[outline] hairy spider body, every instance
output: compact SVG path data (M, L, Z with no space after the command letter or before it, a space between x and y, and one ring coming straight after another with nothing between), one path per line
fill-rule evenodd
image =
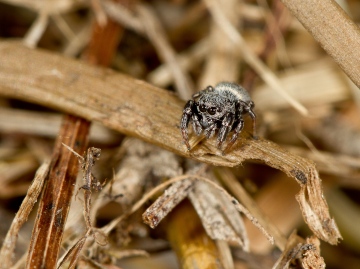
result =
M254 104L246 90L237 84L228 82L221 82L214 87L210 86L203 90L193 95L191 100L187 102L184 108L180 126L184 142L188 150L191 150L188 135L188 126L191 121L195 135L200 135L203 131L207 138L211 138L217 131L217 146L219 150L226 139L228 134L233 131L233 134L229 143L225 151L227 151L235 142L244 126L244 121L242 116L247 113L249 114L253 121L253 136L256 137L256 116L253 110Z

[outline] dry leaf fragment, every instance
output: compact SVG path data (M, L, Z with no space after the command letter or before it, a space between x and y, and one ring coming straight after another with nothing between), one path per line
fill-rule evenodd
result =
M158 186L157 188L167 185L170 183L177 183L169 188L171 195L168 197L166 193L159 197L155 202L143 215L144 221L151 226L155 226L182 200L186 197L187 192L189 192L188 196L199 216L208 235L215 240L224 240L228 242L232 242L237 244L248 251L248 241L242 220L238 212L244 213L263 233L273 245L274 238L259 224L257 219L244 207L234 198L227 193L223 188L207 178L197 175L188 174L172 179ZM182 187L180 197L180 199L175 198L174 194L179 187ZM184 180L186 184L179 184ZM191 180L194 184L189 184Z
M186 179L175 183L165 190L164 194L163 194L144 212L142 216L144 222L150 226L151 228L155 228L168 213L185 198L186 198L192 187L194 183L194 181Z
M314 236L311 237L306 239L306 244L310 247L304 251L303 255L302 264L304 268L305 269L324 269L326 266L324 260L322 256L320 256L320 243L319 239Z
M235 208L233 203L218 190L216 190L204 182L196 182L192 190L189 195L189 198L198 214L208 235L213 239L220 240L226 240L224 241L235 243L240 246L245 250L249 250L249 244L243 222L239 213Z
M286 269L290 268L290 263L295 259L299 259L302 265L302 268L307 269L324 269L326 265L325 265L324 260L320 255L320 243L319 239L314 236L306 239L305 243L303 239L296 235L296 232L293 232L289 238L285 249L280 257L273 267L273 269Z

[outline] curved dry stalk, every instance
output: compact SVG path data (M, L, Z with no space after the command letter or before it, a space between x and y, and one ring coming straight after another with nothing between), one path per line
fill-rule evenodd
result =
M321 0L281 0L284 4L312 35L320 44L323 48L337 63L341 68L358 87L360 87L360 62L356 59L360 59L360 32L359 28L348 16L334 0L323 1Z
M322 239L333 244L341 237L334 221L329 214L328 207L323 195L320 178L313 162L290 153L273 142L262 139L255 140L243 131L232 151L224 155L217 148L214 139L204 141L188 153L183 143L179 127L179 123L184 103L173 94L150 85L144 82L115 72L111 70L87 65L81 62L39 50L32 50L11 42L1 42L0 47L0 56L2 60L2 67L0 71L0 95L24 100L60 110L93 121L97 121L110 128L129 135L134 136L180 155L213 165L226 166L236 166L249 159L260 160L270 166L280 170L296 180L300 184L301 188L298 198L305 220L314 233Z

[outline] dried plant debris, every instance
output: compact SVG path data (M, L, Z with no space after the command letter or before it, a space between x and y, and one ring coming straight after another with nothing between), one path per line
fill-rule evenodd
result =
M58 269L62 267L66 262L68 267L69 268L74 268L79 259L85 243L87 239L90 234L91 230L89 229L88 229L87 233L81 238L68 250L64 256L59 262L58 266L57 267Z
M228 252L228 246L239 246L245 258L240 261L250 268L270 268L275 262L277 251L283 254L273 268L324 268L324 261L320 255L319 239L336 245L341 237L337 224L330 214L325 195L344 235L356 234L356 225L345 225L354 222L357 214L340 214L347 206L333 199L334 186L357 206L359 202L357 193L360 162L358 136L360 65L353 61L359 53L359 11L354 0L341 1L341 8L332 1L288 0L257 1L215 0L183 1L78 0L54 1L0 0L0 32L0 211L14 215L19 205L19 196L26 196L10 226L10 220L3 223L0 236L4 241L0 253L0 268L9 269L14 259L19 260L13 268L38 267L46 263L45 267L77 268L126 268L118 260L132 255L147 256L145 240L160 240L167 245L146 259L145 267L171 247L181 261L169 232L173 220L181 220L177 214L190 208L197 220L195 225L214 247L212 259L216 267L233 268L239 266L231 258L224 264L220 248ZM189 100L194 92L223 81L235 82L246 88L255 104L258 139L251 137L251 121L245 117L244 129L230 150L223 152L216 147L216 138L204 139L190 130L190 153L183 142L179 126L185 100ZM280 198L265 204L263 214L253 201L270 191L264 187L278 173L258 162L279 170L296 181L300 189L295 198L299 204L304 220L311 231L298 222L293 224L288 216L293 212L280 212L275 220L265 215ZM360 242L346 240L348 249L341 245L323 247L322 252L330 268L344 267L352 269L353 260L360 262L352 248L360 250ZM260 245L249 239L242 223L242 215L247 216L279 250L270 253L270 247L246 252L249 246ZM95 123L112 131L97 128L91 141L97 146L76 157L60 144L60 140L78 152L84 152L87 147L89 127ZM275 224L288 223L287 231L305 228L299 233L311 236L304 240L293 235L288 239ZM190 234L186 252L193 241L191 225L186 221L174 228L175 235ZM351 262L346 263L345 256L328 254L329 250L349 254ZM29 245L30 226L34 226L28 258L23 252ZM39 215L28 214L39 199ZM283 195L288 188L276 188L285 200L294 198ZM62 116L71 128L58 127ZM246 182L251 182L255 193L248 194ZM54 149L50 169L46 165L52 148ZM211 165L237 169L213 169ZM50 150L47 154L38 153L40 148ZM80 189L74 196L77 177ZM41 199L37 198L43 188L45 192ZM199 258L206 252L199 248ZM49 113L49 109L57 111L58 115ZM81 166L79 178L77 157ZM120 143L119 154L113 157ZM322 183L329 192L324 194ZM107 155L112 162L103 161ZM314 16L321 10L323 16ZM346 78L343 70L354 83Z
M223 240L240 246L246 250L249 250L249 244L243 222L232 201L218 190L204 182L197 182L189 195L190 200L194 206L201 220L206 231L211 238L217 240Z
M161 195L143 214L143 221L153 228L156 227L167 215L171 210L185 198L188 197L193 205L199 216L208 235L215 240L224 240L230 243L236 244L247 250L249 244L243 222L238 212L244 213L262 232L273 244L273 239L263 227L259 223L255 217L234 198L230 196L227 192L211 180L205 177L195 174L200 172L198 167L196 170L182 176Z
M180 181L173 184L168 188L165 191L143 214L142 216L145 223L149 225L151 228L155 228L174 208L177 205L185 198L187 197L194 183L192 180L185 180Z
M50 162L51 161L47 160L38 169L32 184L29 188L28 192L21 205L3 242L0 252L0 262L1 260L0 268L10 268L12 264L13 253L15 249L15 245L17 241L18 234L20 229L27 220L30 213L33 207L36 202L41 191L45 180L48 174L50 166Z
M98 192L102 190L103 186L96 178L92 173L92 169L95 164L95 160L99 160L101 152L101 149L93 147L88 148L84 155L85 156L81 156L74 151L66 145L62 144L77 156L81 165L81 169L83 174L83 179L84 185L79 188L84 190L84 205L83 212L86 225L86 231L85 235L80 238L65 254L58 267L59 268L65 263L69 262L69 268L74 268L79 260L82 250L87 239L91 235L93 235L97 244L104 246L107 244L107 237L99 231L101 230L94 228L91 219L91 200L92 190Z
M84 185L79 188L84 190L84 215L87 229L92 229L92 225L90 216L91 206L91 194L92 194L91 190L95 190L97 192L101 191L105 183L101 184L93 174L92 169L95 164L95 160L99 160L101 152L101 149L93 147L88 148L87 150L82 157L66 145L62 144L77 156L81 165L81 169L83 174L83 179Z
M84 191L85 202L87 201L84 211L88 229L86 235L82 236L68 251L62 260L61 265L67 263L76 264L75 260L82 258L81 251L89 235L91 235L90 230L94 232L95 244L90 248L88 252L98 252L107 242L107 237L112 229L119 227L120 221L109 229L105 226L100 229L94 228L91 224L91 220L95 218L98 210L110 202L115 202L120 204L124 210L124 215L120 216L122 221L136 210L129 212L128 208L134 205L137 210L142 203L133 204L139 200L145 191L152 188L154 184L162 180L179 175L182 170L177 156L170 152L159 149L159 148L136 139L125 139L123 146L126 151L118 171L114 177L114 182L101 189L98 188L103 186L96 180L95 181L91 171L94 162L99 156L99 149L95 148L89 148L85 156L80 158L84 174L84 179L85 187L81 187ZM94 189L103 192L90 208L91 203L90 196L86 195L87 193L91 194L91 190ZM125 250L117 255L120 257L135 255L144 255L144 252L132 250ZM111 246L107 245L103 254L109 256L112 248ZM127 242L117 242L117 245L123 245ZM145 198L143 202L148 201ZM100 238L103 241L99 242Z
M181 174L182 170L179 158L174 154L142 141L135 139L129 138L124 141L122 147L126 152L119 166L112 182L105 187L102 192L103 193L95 202L93 207L94 211L110 202L110 201L118 203L125 209L133 205L136 201L140 199L144 192L153 187L159 181L175 177Z
M308 269L324 269L326 266L323 259L320 255L320 243L319 239L314 236L306 239L305 241L294 233L290 234L286 247L278 261L277 261L273 267L273 269L283 269L294 268L293 263L297 262L301 264L301 268Z

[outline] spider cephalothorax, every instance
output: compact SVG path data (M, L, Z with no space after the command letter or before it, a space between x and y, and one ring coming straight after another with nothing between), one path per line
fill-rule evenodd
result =
M237 84L228 82L221 82L214 87L210 86L203 90L193 95L191 100L187 102L184 108L180 126L184 142L189 150L191 150L188 137L188 127L190 120L192 123L193 129L196 135L200 135L203 131L207 138L211 137L217 132L217 146L220 150L223 143L226 139L229 132L233 131L232 137L225 151L229 149L233 145L244 126L244 122L242 117L244 113L249 113L253 121L253 135L255 138L256 126L256 116L253 110L254 104L246 90Z

